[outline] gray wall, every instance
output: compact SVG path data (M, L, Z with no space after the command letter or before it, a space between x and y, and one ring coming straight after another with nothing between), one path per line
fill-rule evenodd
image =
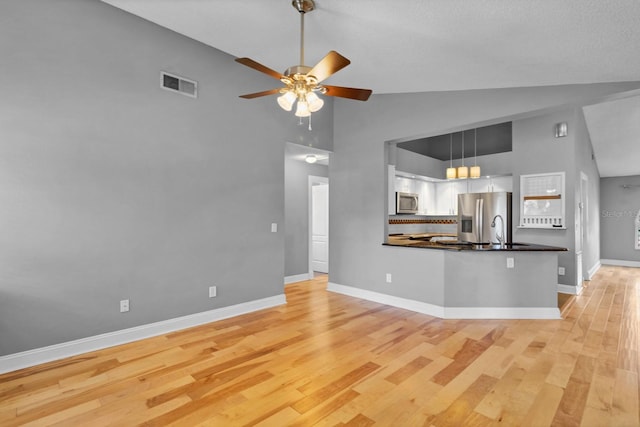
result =
M232 57L95 0L26 0L1 3L0 122L0 316L0 356L17 352L281 294L284 274L284 232L270 233L270 223L284 224L284 142L298 126L296 118L276 107L274 98L245 101L237 95L271 87L272 80L234 62ZM199 97L195 99L161 90L158 83L161 69L199 81ZM119 300L130 298L131 312L119 314ZM218 298L207 299L207 287L218 285Z
M600 223L598 216L600 209L600 176L593 153L593 149L582 108L576 111L576 145L575 149L576 167L576 200L580 200L580 188L581 172L585 174L588 180L587 197L584 208L586 211L584 227L584 234L582 262L584 279L589 279L589 272L593 273L599 264L601 256L600 250L602 235L600 231ZM580 215L579 208L575 214Z
M520 219L520 176L528 174L554 172L565 172L565 192L564 196L566 229L557 230L553 229L526 229L513 228L513 239L517 242L529 242L564 247L568 248L568 252L559 253L558 265L566 268L566 274L558 277L559 283L569 285L575 285L575 263L574 204L575 172L576 166L574 153L575 149L574 117L576 112L572 109L562 111L514 121L513 125L514 175L516 177L513 198L513 214L514 226L518 224ZM559 122L568 122L572 130L567 137L555 138L553 134L553 125Z
M547 252L493 252L445 251L445 304L449 307L557 307L555 273L558 263L555 254ZM514 269L505 269L507 258L513 258Z
M634 221L640 207L640 175L632 176L601 178L600 183L600 212L598 212L601 234L601 258L603 259L640 262L640 250L635 250L634 239ZM637 186L623 189L622 185Z
M330 197L330 280L335 283L425 301L431 279L417 263L406 262L407 249L383 247L386 214L387 192L386 165L388 158L385 141L398 140L409 135L431 136L467 128L543 114L545 109L565 104L585 102L614 93L635 89L640 85L636 83L581 85L409 94L375 95L366 103L355 108L348 101L336 100L334 107L334 153L330 167L331 188ZM385 284L385 273L393 273L393 284ZM411 251L413 262L420 258L420 251ZM550 153L543 153L546 159Z
M309 273L309 205L308 176L328 177L328 165L310 164L293 158L290 156L285 158L285 276L291 276Z
M599 177L597 166L591 156L592 148L581 108L571 108L513 122L514 176L537 173L556 172L565 172L565 198L566 230L524 229L514 229L514 241L529 242L565 247L570 250L559 255L558 265L565 268L565 276L558 276L558 283L572 286L576 285L576 217L579 213L578 203L580 199L580 171L584 172L588 177L589 211L598 210ZM588 237L582 249L583 266L588 270L599 262L599 226L596 221L589 221L586 233ZM514 224L519 223L520 211L519 199L520 195L519 178L514 187ZM553 134L554 124L566 121L570 130L567 137L555 138Z

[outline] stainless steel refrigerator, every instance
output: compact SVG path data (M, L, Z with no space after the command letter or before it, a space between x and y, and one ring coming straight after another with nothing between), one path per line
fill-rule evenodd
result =
M474 244L492 243L496 244L501 243L507 244L512 243L512 192L489 192L487 193L467 193L458 195L458 206L457 237L458 241L476 243Z

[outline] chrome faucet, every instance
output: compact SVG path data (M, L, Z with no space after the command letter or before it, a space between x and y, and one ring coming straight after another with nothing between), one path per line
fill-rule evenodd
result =
M501 248L504 248L505 244L505 230L504 228L505 226L503 217L499 214L495 215L492 221L491 226L492 228L496 228L496 221L499 217L502 227L501 228L501 232L500 232L496 229L495 234L499 244Z

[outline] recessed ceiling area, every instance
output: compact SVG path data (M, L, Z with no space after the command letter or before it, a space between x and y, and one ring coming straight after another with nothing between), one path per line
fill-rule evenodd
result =
M462 158L463 138L464 133L464 158L471 158L475 155L480 156L512 151L512 122L505 122L499 124L476 128L463 131L402 142L397 144L397 147L406 150L443 161L450 160L452 151L453 160Z

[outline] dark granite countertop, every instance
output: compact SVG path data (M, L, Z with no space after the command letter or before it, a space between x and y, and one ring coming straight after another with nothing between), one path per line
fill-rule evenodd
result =
M479 245L453 241L434 241L410 238L396 238L400 236L390 236L389 240L382 245L391 246L396 246L422 248L429 249L438 249L460 251L476 251L480 252L497 251L567 251L567 248L527 243L518 243L506 244L502 247L497 244L483 244Z

